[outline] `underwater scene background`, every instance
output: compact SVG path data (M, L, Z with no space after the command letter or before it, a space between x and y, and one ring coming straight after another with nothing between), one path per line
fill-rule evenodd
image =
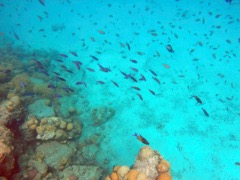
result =
M84 0L0 0L0 135L0 175L4 179L107 179L139 179L187 179L227 179L235 180L240 179L240 124L240 85L239 81L240 73L240 1L180 0L105 0L88 1Z

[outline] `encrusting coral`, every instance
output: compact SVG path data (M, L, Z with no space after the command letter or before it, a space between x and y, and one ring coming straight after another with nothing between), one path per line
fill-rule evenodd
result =
M163 158L157 151L153 150L152 150L150 146L145 146L140 149L140 150L133 166L130 168L127 166L118 166L114 167L113 172L104 179L107 180L117 180L115 179L124 180L171 180L172 178L170 172L170 163Z
M3 125L0 125L0 176L4 175L8 175L13 170L14 166L15 158L14 160L13 149L13 135L11 131Z
M21 101L19 96L14 96L10 99L2 102L0 102L0 115L1 119L0 120L0 124L8 125L15 121L19 121L21 118L21 114L23 113L23 109L21 105Z
M81 134L82 128L77 122L72 122L61 119L63 118L57 117L47 117L40 120L33 116L34 117L29 117L29 119L22 125L21 129L23 130L25 137L25 139L33 140L35 138L41 140L61 140L59 141L69 140L75 138ZM29 135L35 136L34 138L29 137Z

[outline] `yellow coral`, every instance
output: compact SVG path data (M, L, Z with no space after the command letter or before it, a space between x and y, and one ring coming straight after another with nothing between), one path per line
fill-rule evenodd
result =
M33 124L29 126L30 131L31 130L35 130L37 126L36 124Z
M122 178L129 172L130 168L127 166L123 166L119 167L119 169L117 171L118 176L121 178Z
M139 173L137 176L136 180L147 180L148 179L146 175L143 173Z
M64 135L64 131L60 129L58 129L55 134L55 139L59 139L60 138Z
M71 131L73 128L73 124L72 123L68 123L67 126L66 130L67 129L69 131Z
M67 125L67 123L66 122L62 120L60 124L60 128L63 129L65 129Z
M39 135L43 135L44 129L44 127L42 126L38 126L36 129L36 130Z
M149 147L151 146L145 146L143 147L142 147L138 154L138 160L143 161L144 161L152 157L153 157L153 150Z

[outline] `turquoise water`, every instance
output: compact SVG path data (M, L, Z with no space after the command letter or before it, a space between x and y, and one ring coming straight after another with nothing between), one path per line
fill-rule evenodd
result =
M36 73L40 73L44 77L48 75L47 83L57 86L62 82L58 77L64 78L64 85L75 92L58 92L55 96L61 104L61 112L72 106L83 113L78 116L83 124L83 133L78 141L83 142L86 138L97 135L99 148L94 158L99 165L110 172L114 164L132 166L139 149L143 146L133 135L136 131L148 140L152 148L158 150L171 164L171 173L174 179L240 179L240 166L234 164L240 161L239 143L240 119L240 85L239 81L240 67L239 57L240 53L240 0L233 0L231 4L221 0L214 1L164 0L101 1L47 0L42 5L39 1L23 0L19 1L1 0L0 13L1 19L0 23L1 41L2 47L12 44L16 47L20 46L27 51L34 52L33 57L21 60L28 65L29 59L34 59ZM92 108L103 106L114 109L115 114L104 123L95 125L91 117ZM53 52L54 58L36 54L40 51ZM172 46L172 53L166 48ZM77 63L82 63L79 71ZM199 97L202 103L196 102ZM146 81L142 80L144 75Z

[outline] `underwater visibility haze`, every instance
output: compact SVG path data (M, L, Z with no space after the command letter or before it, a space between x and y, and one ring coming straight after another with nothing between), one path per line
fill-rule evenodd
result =
M0 0L0 171L0 177L4 179L64 179L95 180L99 179L154 180L172 179L187 180L218 179L235 180L240 179L240 45L240 0L194 0L90 0Z

